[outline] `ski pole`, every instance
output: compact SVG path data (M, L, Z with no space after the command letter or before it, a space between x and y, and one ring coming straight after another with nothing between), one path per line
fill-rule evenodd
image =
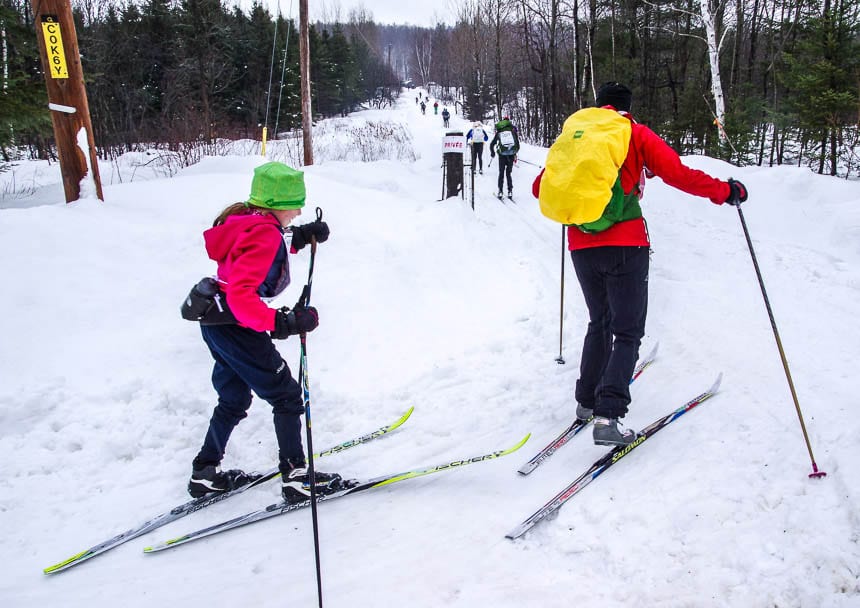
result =
M563 314L564 310L565 264L565 234L566 226L562 224L561 252L560 305L560 314L559 345L559 355L556 359L557 364L566 364L562 353L563 343Z
M308 474L310 481L310 494L313 534L319 606L323 608L320 554L319 532L315 481L314 454L312 439L312 432L309 381L307 366L307 346L306 333L301 333L300 338L300 369L299 374L301 379L305 414L305 420L308 460ZM307 306L310 301L316 248L317 244L315 236L311 236L311 246L308 279L299 301L303 306ZM317 206L316 211L317 222L322 220L322 209Z
M807 476L814 478L826 476L826 472L819 471L816 463L798 399L792 379L787 359L782 344L759 266L744 216L739 204L736 206L748 246L768 314L775 339L797 414L812 466L813 472Z

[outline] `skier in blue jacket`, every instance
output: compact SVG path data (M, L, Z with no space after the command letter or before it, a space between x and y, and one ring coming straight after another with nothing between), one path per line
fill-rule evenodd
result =
M485 128L481 122L477 121L473 123L472 127L467 134L467 144L471 144L471 163L472 171L474 174L477 158L478 164L478 170L481 175L483 173L482 168L483 160L482 160L484 144L489 138Z

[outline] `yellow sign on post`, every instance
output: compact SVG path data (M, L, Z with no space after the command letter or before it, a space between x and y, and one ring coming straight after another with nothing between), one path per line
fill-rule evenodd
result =
M60 27L56 16L46 15L42 17L42 26L44 42L46 48L51 77L55 79L66 79L69 77Z

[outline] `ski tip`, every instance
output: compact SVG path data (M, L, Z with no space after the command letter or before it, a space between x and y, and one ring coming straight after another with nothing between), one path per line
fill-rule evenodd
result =
M529 530L531 526L526 527L526 526L522 524L513 530L512 530L505 535L505 538L514 541L522 536Z
M531 433L526 434L520 441L513 446L507 449L496 452L495 455L496 457L501 456L508 455L520 449L531 437Z
M69 558L51 566L49 566L43 569L43 574L52 574L63 570L81 560L88 552L88 550L79 553Z
M183 542L188 539L188 535L184 535L179 537L162 542L155 545L149 546L144 548L143 552L147 554L158 552L171 547L176 544Z
M711 388L708 391L709 394L716 394L718 391L722 381L724 373L720 372Z
M405 423L414 411L415 407L411 406L397 421L390 426L390 430L398 427Z
M654 344L654 345L652 349L648 355L647 355L646 359L651 360L655 359L659 348L659 341Z

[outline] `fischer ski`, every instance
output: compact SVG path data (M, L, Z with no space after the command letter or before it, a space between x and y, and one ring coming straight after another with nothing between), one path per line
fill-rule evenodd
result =
M462 460L457 460L431 467L415 469L397 474L387 475L365 481L349 480L349 487L330 494L317 496L317 503L325 502L364 491L382 487L405 480L441 472L455 468L504 456L515 452L525 444L531 435L527 435L515 445L509 448ZM311 505L310 499L296 503L280 502L221 523L145 548L144 553L153 553L173 548L192 541L246 525L305 508Z
M275 467L252 482L231 491L218 494L211 494L191 500L118 535L43 570L44 574L52 574L70 568L135 538L204 508L232 497L280 476L279 469ZM400 427L412 414L414 407L410 407L399 419L370 433L349 440L315 454L314 458L319 458L337 453L378 438Z
M505 536L510 539L515 539L521 536L541 521L559 510L562 505L622 458L641 445L648 439L673 421L711 397L717 392L722 379L721 372L715 382L709 389L667 415L655 421L640 431L637 439L631 444L624 446L618 446L612 449L599 459L587 470L563 490Z
M517 472L523 475L527 475L533 471L560 448L567 443L588 425L592 421L593 417L586 420L576 419L562 432L542 449L530 460L519 468ZM639 362L634 371L630 381L630 385L655 361L659 343L657 343L650 352L643 360Z

